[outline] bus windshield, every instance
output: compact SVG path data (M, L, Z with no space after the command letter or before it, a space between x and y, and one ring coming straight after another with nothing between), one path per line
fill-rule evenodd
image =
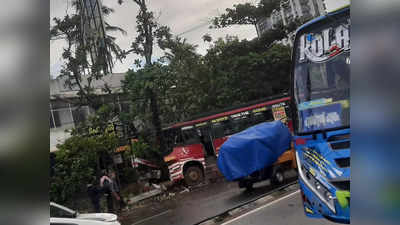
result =
M296 105L295 126L295 132L298 134L315 132L346 127L350 125L350 106L349 102L350 78L350 55L349 22L347 19L340 22L336 21L331 24L326 24L307 31L301 34L296 40L295 47L296 51L294 69L294 100Z

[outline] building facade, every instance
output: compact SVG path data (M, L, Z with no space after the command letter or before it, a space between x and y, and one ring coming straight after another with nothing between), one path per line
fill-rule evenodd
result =
M56 79L50 80L50 91L49 114L50 136L50 152L53 152L57 150L57 144L63 143L70 135L66 131L75 127L79 123L87 120L90 115L95 111L88 106L79 106L78 88L69 88L64 85L65 81L61 78ZM125 73L118 73L106 76L101 80L96 80L91 83L94 88L98 98L104 103L113 104L117 104L117 108L122 112L129 112L129 100L122 94L121 85L121 80L125 78ZM111 95L103 92L102 89L106 83L111 89L113 94Z
M257 23L257 34L260 36L268 30L275 28L276 25L281 24L285 25L285 26L295 19L300 18L307 20L317 17L326 13L326 6L323 0L280 0L280 8L273 11L270 16L262 19ZM289 40L281 40L285 44L292 44L292 42L289 38Z

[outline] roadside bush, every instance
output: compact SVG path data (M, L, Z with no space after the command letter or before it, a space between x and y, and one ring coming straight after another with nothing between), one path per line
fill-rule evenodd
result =
M96 161L97 158L96 153L96 147L97 145L93 139L84 137L74 136L66 140L63 144L58 146L58 150L55 154L54 174L50 181L50 200L60 203L64 203L72 197L86 190L86 182L91 181L93 176L95 175Z
M82 136L76 134L69 138L62 144L57 146L59 150L55 154L55 158L54 173L50 180L50 191L49 189L50 200L59 203L74 202L75 197L86 192L86 186L88 183L97 182L95 178L100 169L99 160L100 155L107 154L117 146L117 139L115 134L106 134L94 136Z
M151 161L155 163L159 163L161 158L162 158L160 152L159 154L159 150L152 146L148 144L140 138L139 139L139 140L135 142L132 143L132 154L136 157L146 159Z
M138 174L135 168L129 167L125 167L123 170L122 176L120 177L121 181L125 184L134 183L132 182L137 182L138 178Z

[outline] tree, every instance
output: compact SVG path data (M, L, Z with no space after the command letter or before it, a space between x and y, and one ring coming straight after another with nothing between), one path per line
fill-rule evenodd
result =
M137 115L141 120L145 122L148 120L152 121L153 128L155 128L154 120L152 120L154 113L152 106L152 103L154 103L154 97L153 93L157 93L157 103L159 103L161 99L159 98L166 93L169 88L173 86L174 82L172 78L169 74L168 67L160 63L153 63L152 66L146 66L136 71L132 70L129 70L126 75L125 79L123 82L123 89L125 93L127 93L133 104L133 110L132 114Z
M76 12L70 15L65 15L63 19L57 18L52 18L55 24L50 30L50 36L51 40L56 40L63 39L66 43L67 47L63 49L62 57L65 62L60 75L65 78L65 85L71 87L79 87L80 105L88 105L96 110L101 106L101 102L97 101L92 84L93 80L98 80L107 75L105 67L107 59L114 58L121 61L124 57L123 52L115 42L116 38L110 35L110 32L120 32L123 34L127 34L124 30L116 26L113 26L105 22L105 33L104 46L97 51L100 52L98 60L89 60L88 56L88 52L92 49L93 45L85 41L82 36L83 31L82 18L82 8L79 0L75 0L71 3ZM115 11L109 7L103 6L102 9L102 13L106 16Z
M50 184L50 199L60 203L64 203L71 200L74 205L76 195L82 193L82 190L86 190L86 184L97 182L99 175L101 166L100 161L104 162L111 158L111 156L118 145L118 138L115 133L110 128L110 121L113 117L112 109L108 106L104 105L85 123L80 125L71 132L71 137L61 144L57 146L58 150L55 154L54 164L53 169L54 169Z
M154 64L152 60L154 46L156 42L160 48L163 49L165 44L172 36L168 27L159 25L154 17L154 13L148 10L146 0L132 0L139 8L139 12L136 18L136 22L137 36L131 46L131 50L126 53L134 52L145 59L145 66L136 73L132 71L128 72L127 76L134 76L138 75L143 82L139 82L138 86L144 88L143 92L141 93L142 99L148 99L152 116L151 117L152 123L154 127L159 145L160 149L164 147L164 140L162 135L159 102L159 92L157 92L157 76L154 72L159 72L164 68L158 64ZM141 64L141 60L136 60L135 64L140 68ZM133 91L135 98L138 96L136 91ZM129 80L134 80L137 78L126 78ZM124 1L117 1L121 4ZM129 85L128 85L128 87L134 87Z
M251 25L256 26L260 19L267 17L271 14L273 10L279 7L280 0L262 0L256 5L250 3L238 4L233 5L233 8L227 8L224 13L219 16L212 19L212 24L209 28L222 28L234 25Z
M280 45L274 44L277 37L281 37L284 33L277 31L272 31L267 33L265 37L261 38L256 38L250 41L246 40L240 40L236 37L228 36L224 39L219 39L215 41L203 59L207 72L203 74L201 85L197 86L201 88L203 93L199 107L201 111L210 111L237 104L244 103L287 91L288 86L291 60L290 55L290 48Z
M198 113L198 106L203 96L202 87L202 76L204 76L207 71L206 65L203 65L202 56L196 52L197 46L189 43L184 39L177 37L166 44L166 50L164 57L161 59L167 61L170 75L174 80L173 88L168 88L166 95L168 102L164 111L166 113L165 122L169 122L169 123L186 119L195 113Z

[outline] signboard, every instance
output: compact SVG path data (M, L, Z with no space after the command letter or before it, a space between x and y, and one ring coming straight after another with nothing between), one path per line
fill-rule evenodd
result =
M201 123L195 124L195 127L202 127L207 125L207 122L203 122Z
M115 164L122 164L123 162L123 160L121 154L116 154L113 156L113 160Z
M299 61L302 62L308 60L312 62L322 62L327 60L330 58L335 56L344 51L350 50L350 20L348 19L347 21L343 21L343 23L337 23L333 26L314 33L306 33L300 36L299 43Z
M250 115L249 111L246 111L242 112L231 115L231 118L235 120L238 119L240 119L248 117Z
M120 146L117 148L116 148L115 152L117 153L122 152L128 150L130 150L130 147L127 145L123 145L125 146Z
M311 131L328 129L342 126L342 122L340 117L342 109L340 102L339 104L333 104L322 106L323 107L311 108L300 111L302 118L304 118L302 126L304 131L307 132Z
M252 112L255 113L262 112L267 110L267 107L263 107L261 108L253 109Z
M223 117L212 120L212 123L216 123L228 120L228 117L226 116L224 117Z
M287 121L287 117L284 105L286 104L281 105L283 104L276 104L278 105L274 105L273 104L272 109L274 120L280 120L284 123L288 122Z
M188 130L193 128L193 126L185 126L187 127L182 127L181 130Z

